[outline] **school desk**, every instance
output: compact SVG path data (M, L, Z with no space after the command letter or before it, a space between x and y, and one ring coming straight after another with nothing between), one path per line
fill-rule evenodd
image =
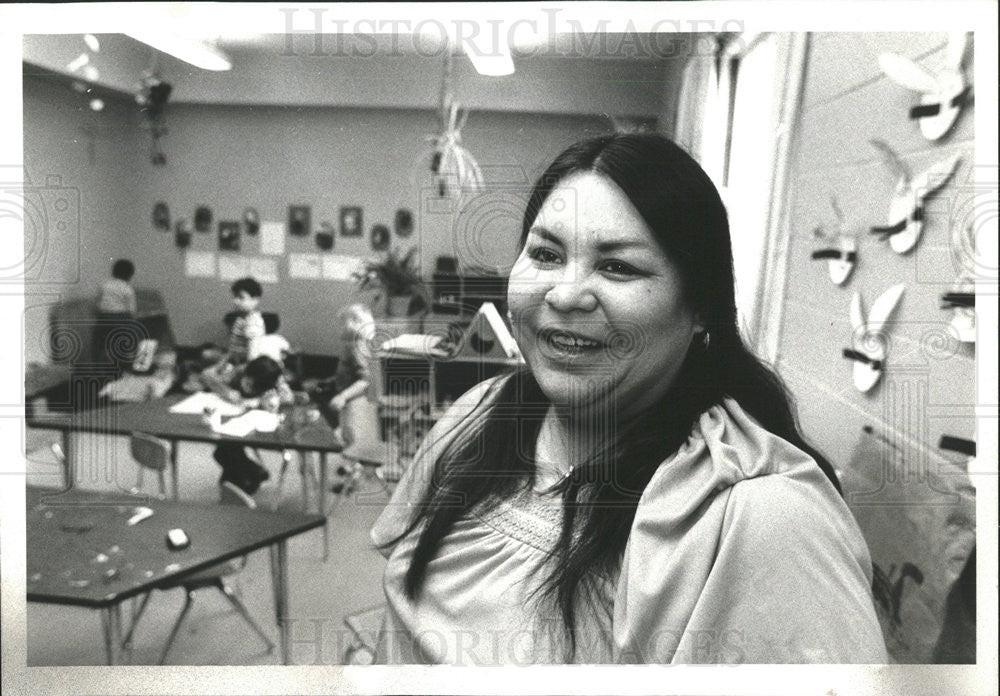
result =
M253 432L243 438L231 437L214 432L200 415L172 413L170 407L186 398L187 394L169 396L144 402L119 403L73 414L47 414L34 416L26 421L30 427L61 431L65 458L64 481L66 489L72 488L78 479L118 476L111 461L88 472L77 471L73 433L82 432L127 436L140 431L170 442L170 463L173 499L178 501L178 455L179 443L183 441L211 443L236 442L251 448L282 451L317 452L320 456L319 510L325 513L327 506L327 454L343 451L343 443L323 419L293 427L282 427L271 433ZM329 556L329 529L323 525L324 560Z
M272 586L283 662L288 665L290 642L287 553L286 542L291 537L324 525L325 519L322 515L267 511L228 505L157 500L153 497L27 487L26 554L27 601L71 605L100 610L108 665L119 663L121 647L121 603L213 565L267 547L271 553ZM165 542L168 530L182 528L191 542L187 548L172 551ZM127 524L139 505L153 509L152 515L133 525Z

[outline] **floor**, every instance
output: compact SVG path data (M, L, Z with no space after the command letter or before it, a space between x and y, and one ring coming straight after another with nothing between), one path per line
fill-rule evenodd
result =
M329 559L323 563L321 530L294 537L289 544L289 567L292 664L343 664L354 639L343 618L382 603L381 575L385 561L371 546L367 533L388 498L376 480L363 481L357 494L338 498L330 515L331 550ZM169 655L168 664L197 665L256 665L281 664L278 648L269 653L265 645L216 590L208 589L195 593L195 602ZM31 603L27 605L27 662L29 666L104 665L105 661L99 612L88 609ZM156 592L142 617L134 637L131 664L156 664L171 628L183 604L183 591ZM274 643L279 642L272 601L268 553L262 550L251 555L243 572L229 580L251 613ZM210 445L183 442L180 452L180 498L217 504L219 468L212 459ZM94 466L95 462L122 461L121 473L134 483L126 439L83 434L77 442L83 471L99 472L107 468ZM62 471L47 445L58 438L54 433L28 433L28 484L33 485L58 485ZM298 467L291 467L280 495L279 507L298 511L302 503ZM273 477L256 494L259 505L270 506L276 495L280 454L263 452L264 462ZM82 488L101 489L117 484L95 474ZM155 477L146 475L145 490L155 491ZM127 625L130 609L127 601L122 615Z

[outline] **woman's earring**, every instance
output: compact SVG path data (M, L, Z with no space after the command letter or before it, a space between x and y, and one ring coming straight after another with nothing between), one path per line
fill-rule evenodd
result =
M710 345L710 333L707 329L702 332L701 336L702 340L702 346L703 350L707 350Z

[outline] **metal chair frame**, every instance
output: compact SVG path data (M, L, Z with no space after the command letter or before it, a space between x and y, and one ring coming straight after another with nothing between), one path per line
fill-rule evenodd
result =
M215 587L225 597L236 611L266 644L268 653L274 650L275 645L250 614L235 591L224 582L224 577L240 572L246 566L246 555L210 567L193 575L174 585L164 586L159 590L171 590L181 586L185 592L185 603L171 630L160 657L158 664L165 664L170 651L193 604L195 591L209 587ZM222 504L241 504L254 510L257 506L255 500L232 482L222 481L220 485L220 497ZM132 639L136 627L153 593L149 592L144 596L141 604L134 613L129 629L122 642L123 649L131 657Z

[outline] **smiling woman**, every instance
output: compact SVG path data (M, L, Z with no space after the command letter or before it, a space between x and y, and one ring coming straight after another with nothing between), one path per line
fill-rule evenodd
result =
M698 164L672 142L655 135L616 135L582 141L561 154L538 180L525 210L520 252L507 284L510 319L528 368L482 384L457 402L431 432L371 535L389 558L383 581L389 605L379 650L381 661L468 664L682 662L885 662L885 650L870 596L871 558L828 463L802 439L781 381L743 345L737 327L729 226L719 194Z

